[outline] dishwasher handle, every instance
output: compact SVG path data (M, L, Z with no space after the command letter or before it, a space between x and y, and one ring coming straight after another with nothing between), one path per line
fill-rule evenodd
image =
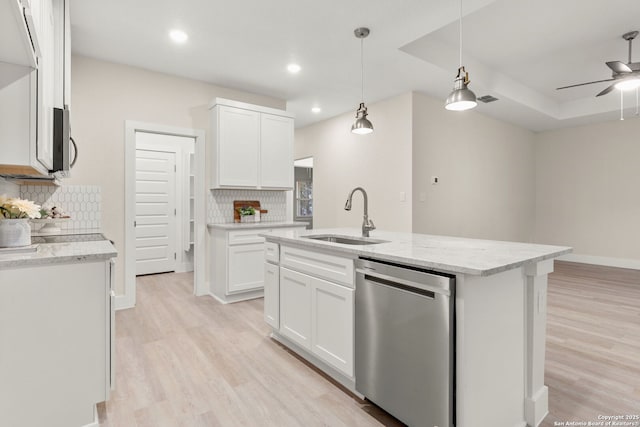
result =
M435 299L435 292L417 287L408 285L384 278L379 277L367 274L365 274L364 277L365 281L373 282L383 286L393 288L401 291L406 292L430 299Z

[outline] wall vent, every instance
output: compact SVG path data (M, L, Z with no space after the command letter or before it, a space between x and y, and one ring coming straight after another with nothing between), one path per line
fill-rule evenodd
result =
M499 99L495 97L490 95L483 95L485 96L478 97L477 100L480 101L484 103L488 103L493 102L498 100Z

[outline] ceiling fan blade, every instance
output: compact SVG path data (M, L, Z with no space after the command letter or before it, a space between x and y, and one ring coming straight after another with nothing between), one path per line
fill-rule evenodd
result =
M616 84L613 84L609 86L596 95L596 97L597 97L608 94L609 93L614 89L615 85Z
M632 69L626 64L620 61L609 61L611 62L606 62L606 64L610 69L616 73L628 73L632 72Z
M567 89L565 88L570 88L587 85L603 82L612 81L617 79L612 78L610 79L608 79L583 83L572 85L556 88L556 90Z

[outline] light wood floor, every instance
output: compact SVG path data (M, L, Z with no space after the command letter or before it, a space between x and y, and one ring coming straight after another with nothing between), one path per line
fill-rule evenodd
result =
M346 393L283 347L268 338L269 329L262 319L262 299L223 306L209 297L193 297L191 274L164 274L137 278L137 308L117 312L116 361L116 389L108 403L98 406L100 426L119 427L151 426L155 427L270 426L395 426L400 424L381 410ZM549 292L546 384L550 387L550 414L543 423L542 427L552 427L555 421L595 421L599 415L640 414L640 272L556 262L556 271L549 278Z
M117 312L116 359L116 390L108 402L98 406L100 425L113 427L146 426L154 427L271 426L366 426L399 425L381 410L345 393L313 369L268 337L270 331L263 319L262 299L228 305L220 304L210 297L193 297L192 292L193 275L189 274L164 274L139 277L137 281L137 308Z
M555 271L549 278L547 341L545 381L549 388L550 415L543 422L542 427L552 427L554 422L571 421L598 421L598 415L640 415L640 271L592 266L583 264L555 262Z

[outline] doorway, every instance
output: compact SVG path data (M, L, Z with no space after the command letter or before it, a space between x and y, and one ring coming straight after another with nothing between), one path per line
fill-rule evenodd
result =
M313 229L313 157L299 159L294 161L294 187L293 216L296 221L307 222L307 229Z
M116 296L116 309L134 308L136 299L136 276L170 271L181 272L194 271L194 295L203 295L209 293L205 283L206 193L204 182L205 160L205 132L201 130L170 127L154 124L125 121L125 247L124 260L125 294Z

